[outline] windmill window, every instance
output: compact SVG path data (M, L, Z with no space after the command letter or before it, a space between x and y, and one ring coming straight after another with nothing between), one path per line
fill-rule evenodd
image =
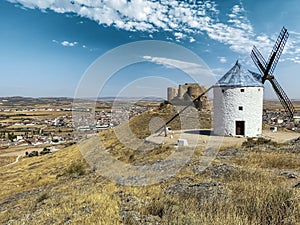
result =
M242 111L243 110L243 106L239 106L238 109Z
M244 89L240 89L242 93L243 91L244 93Z
M257 90L260 91L260 88Z
M224 91L226 90L222 89L222 93L226 92Z

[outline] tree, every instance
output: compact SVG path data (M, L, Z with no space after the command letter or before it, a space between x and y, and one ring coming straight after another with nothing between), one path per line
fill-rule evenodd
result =
M16 137L14 134L15 133L8 133L8 138L12 143L13 141Z
M32 157L37 156L39 155L38 151L33 151L29 153L28 157Z
M45 147L40 153L40 155L43 155L51 153L51 150L50 149Z

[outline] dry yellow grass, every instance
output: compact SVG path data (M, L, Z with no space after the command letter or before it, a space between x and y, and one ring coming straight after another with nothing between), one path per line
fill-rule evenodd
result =
M151 220L153 224L199 224L210 225L261 224L265 225L274 224L299 224L300 218L300 189L290 187L295 181L279 175L278 171L282 170L299 172L299 153L292 153L266 150L262 151L253 151L247 150L236 156L227 158L217 158L212 164L220 164L224 163L233 165L233 169L226 175L222 174L218 177L213 177L208 171L198 172L195 168L201 160L202 150L197 149L190 163L186 164L175 176L159 184L137 187L119 185L95 172L87 166L76 146L71 146L53 154L32 158L24 158L17 164L0 168L0 224L58 224L145 224L145 220ZM165 158L172 149L163 146L152 151L137 154L137 152L129 149L117 140L112 129L99 134L105 145L115 157L129 164L140 163L146 163ZM218 185L208 186L208 192L180 193L171 194L165 191L179 184L200 185L204 182L214 182L220 184L220 192L206 194L218 189ZM147 134L135 124L131 125L138 127L141 137ZM140 222L135 218L140 217Z
M16 156L1 156L0 159L0 167L7 165L15 161L16 160Z
M118 214L118 197L114 195L116 188L114 183L100 177L100 179L98 174L92 173L85 163L76 147L72 146L64 150L51 155L24 159L15 166L13 165L1 168L0 174L2 183L0 195L2 211L0 214L0 223L3 224L10 220L15 220L15 224L44 224L48 223L55 224L59 224L63 221L69 220L77 224L118 224L120 221ZM81 163L84 173L77 173L78 171L70 171L70 167L77 163ZM14 210L12 206L17 206ZM102 182L98 182L99 178ZM12 207L7 207L8 204Z
M0 121L2 122L9 122L16 123L20 122L25 119L47 120L51 120L61 116L71 115L71 112L61 111L24 111L20 112L0 112L0 115L7 116L10 118L6 119Z

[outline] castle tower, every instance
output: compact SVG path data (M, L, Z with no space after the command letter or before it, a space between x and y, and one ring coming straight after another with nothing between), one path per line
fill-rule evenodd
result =
M167 92L167 99L169 102L173 100L173 99L177 97L178 93L178 88L174 87L168 87Z
M261 76L258 74L242 68L241 64L237 61L235 65L219 80L215 86L213 91L214 97L213 105L214 113L214 134L219 135L229 135L236 136L241 135L243 136L254 137L262 133L262 123L263 101L263 85L260 80Z

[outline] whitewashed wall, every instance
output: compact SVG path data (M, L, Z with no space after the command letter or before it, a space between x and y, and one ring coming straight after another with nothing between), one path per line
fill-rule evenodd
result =
M245 136L254 137L262 133L262 122L263 100L263 87L215 87L214 90L213 111L214 115L214 134L219 135L231 135L235 136L236 132L235 121L245 121ZM239 110L239 106L243 106L243 111ZM244 89L244 92L241 92L241 89ZM224 90L224 93L221 91Z

